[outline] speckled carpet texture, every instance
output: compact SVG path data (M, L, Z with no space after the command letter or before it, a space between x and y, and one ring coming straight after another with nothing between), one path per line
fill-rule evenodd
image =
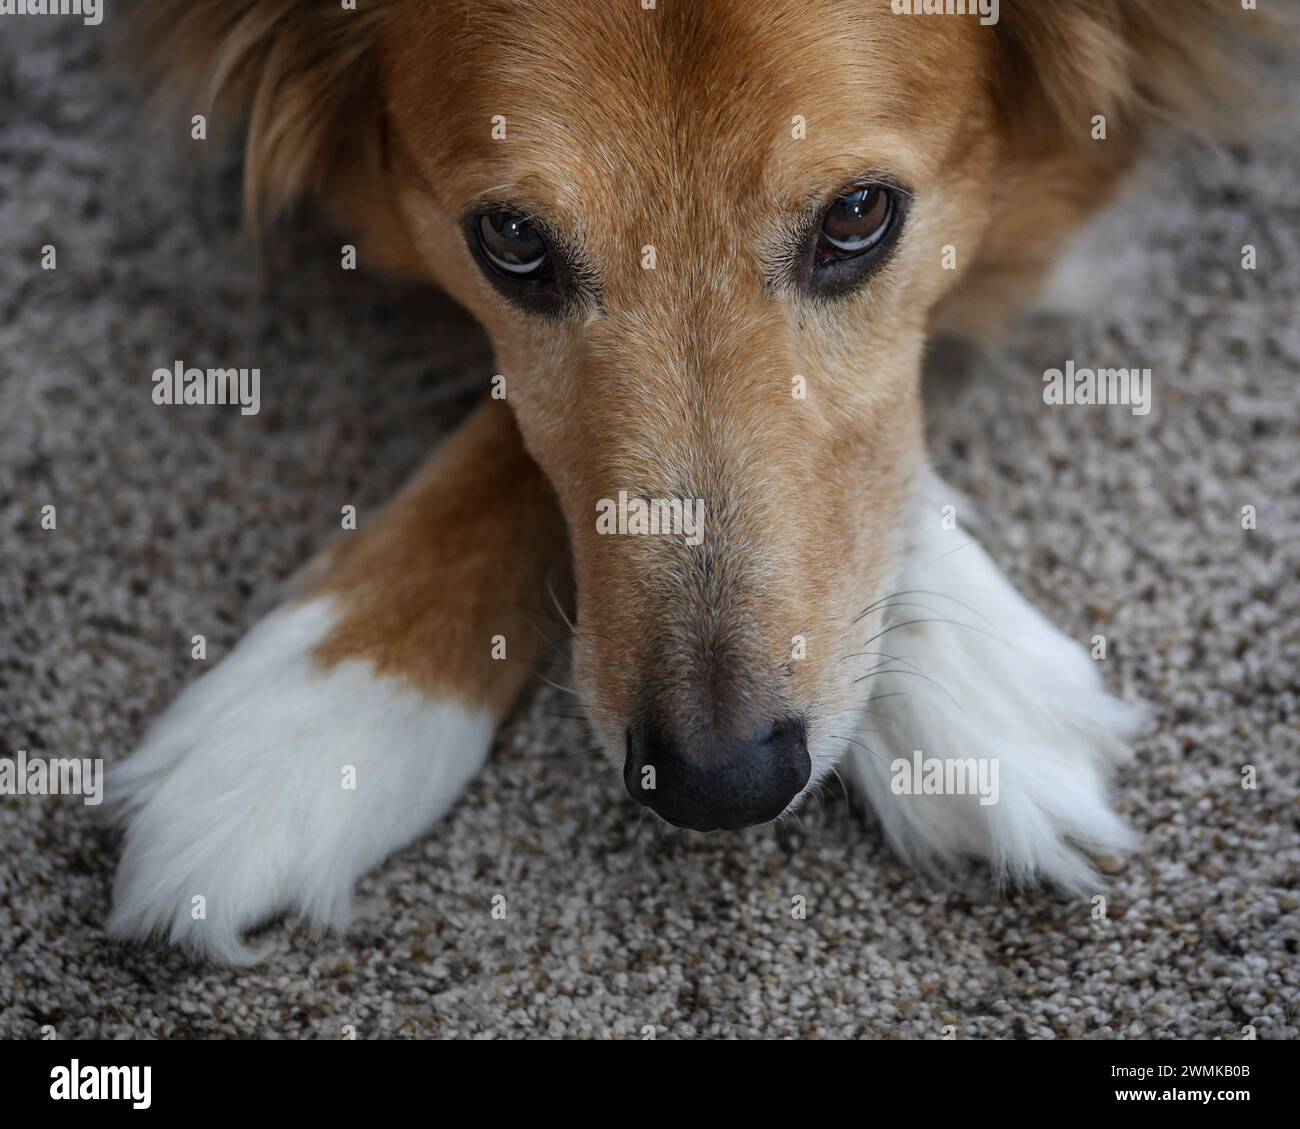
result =
M1106 918L1095 920L1091 901L1044 891L998 894L979 870L946 888L914 874L890 853L862 803L830 790L782 825L707 836L661 832L639 812L560 694L539 684L502 731L487 767L446 821L360 883L354 923L344 935L312 936L282 921L260 932L272 955L250 971L196 964L171 950L117 945L104 934L119 840L79 797L0 797L0 1035L36 1039L48 1025L62 1038L336 1038L350 1024L361 1038L566 1037L704 1037L940 1039L1106 1039L1295 1039L1300 1032L1300 808L1300 175L1300 116L1291 113L1249 151L1181 152L1162 162L1096 234L1098 298L1085 309L1037 313L996 353L948 355L930 379L933 462L984 514L980 537L1020 590L1076 640L1107 636L1106 682L1115 694L1151 703L1152 722L1116 783L1119 809L1142 837L1138 852L1112 866ZM309 215L282 224L258 256L240 232L238 146L191 165L183 142L150 129L134 91L104 70L99 37L63 21L5 25L0 36L0 756L125 758L149 723L196 675L190 637L207 636L209 664L225 655L272 601L279 584L338 532L340 505L374 511L469 408L493 370L490 350L473 321L438 293L339 268L339 239ZM156 407L150 373L182 356L261 367L261 414ZM1151 413L1044 405L1041 374L1069 358L1150 367L1155 395ZM483 908L495 891L510 892L511 917L497 922ZM1242 246L1256 247L1257 270L1242 270ZM44 246L56 248L57 270L41 269Z

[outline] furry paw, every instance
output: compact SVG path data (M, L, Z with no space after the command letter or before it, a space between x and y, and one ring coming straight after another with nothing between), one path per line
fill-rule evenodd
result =
M120 938L165 937L195 953L235 964L251 963L263 955L244 944L243 932L277 913L297 911L315 925L338 926L345 922L354 881L395 849L415 839L446 811L485 759L495 727L486 712L431 699L353 659L324 669L311 656L338 618L328 600L284 606L261 621L222 663L183 692L129 759L109 772L108 798L127 830L108 930Z
M1098 878L1087 856L1129 850L1134 839L1109 803L1106 786L1113 767L1130 757L1129 742L1142 725L1144 710L1107 694L1096 665L1079 644L1065 636L1020 596L969 535L937 532L939 507L954 496L930 475L922 484L919 528L932 530L916 539L896 595L881 602L868 648L889 655L865 685L871 689L860 744L852 746L851 769L897 853L921 868L943 869L963 857L987 858L1000 880L1018 885L1044 879L1073 892L1096 888Z

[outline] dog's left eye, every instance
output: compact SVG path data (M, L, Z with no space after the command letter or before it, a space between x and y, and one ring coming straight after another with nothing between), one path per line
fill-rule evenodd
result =
M473 231L483 258L494 269L511 280L537 280L549 269L550 253L545 240L527 217L500 211L479 212L472 221Z
M872 184L847 191L834 200L823 214L814 242L809 283L813 290L829 294L845 291L864 278L890 247L899 228L902 210L900 193L889 185Z
M887 189L873 186L859 189L840 197L834 202L824 218L819 235L818 256L827 260L855 257L868 251L879 242L889 225L892 211L892 201Z
M558 253L540 224L524 213L503 206L471 211L463 220L465 237L471 251L489 281L516 306L543 316L559 316L567 309L572 286L572 274L562 254Z

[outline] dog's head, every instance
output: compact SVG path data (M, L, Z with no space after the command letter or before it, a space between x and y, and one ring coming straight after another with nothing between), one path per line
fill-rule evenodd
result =
M407 170L401 197L410 228L439 279L487 326L526 445L553 483L569 528L577 595L576 679L605 744L621 758L630 791L674 823L691 827L737 826L777 816L843 746L829 739L855 673L853 622L891 576L906 485L922 456L918 377L927 314L953 276L940 270L940 242L974 245L986 220L982 195L994 144L979 120L981 68L967 65L980 25L943 20L934 29L845 6L818 19L803 0L752 5L488 4L431 31L415 13L395 27L389 95L393 135Z
M775 818L842 754L845 718L888 646L863 646L862 614L887 592L907 534L903 515L911 480L924 459L919 377L926 336L940 317L979 322L1034 281L1067 231L1108 196L1152 116L1177 101L1182 21L1204 19L1214 3L1004 0L996 24L972 15L914 16L889 0L766 0L762 3L496 0L452 4L391 0L351 12L300 0L192 5L183 42L225 56L207 68L217 89L251 109L250 199L271 206L318 188L392 260L432 276L479 317L494 342L503 391L531 453L552 481L569 529L577 596L576 676L603 742L622 762L631 794L676 824L708 830Z

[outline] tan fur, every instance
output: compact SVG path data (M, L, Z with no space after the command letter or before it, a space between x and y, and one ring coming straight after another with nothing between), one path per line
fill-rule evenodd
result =
M331 552L320 579L304 594L307 598L325 595L342 598L346 615L316 653L325 665L353 657L371 660L378 673L399 677L436 698L454 697L484 705L497 717L505 713L526 681L533 661L560 635L554 624L569 598L563 529L548 484L521 448L512 418L505 405L489 399L439 450L380 515ZM505 658L493 657L493 637L506 639Z
M140 64L166 104L209 116L218 130L246 123L245 204L251 228L259 230L284 208L309 195L319 198L343 217L366 203L381 203L368 212L363 226L382 237L393 212L381 204L388 157L380 90L380 60L376 49L380 24L393 4L370 0L354 12L321 0L150 0L139 6L125 50ZM403 265L401 238L388 241L397 268Z
M841 658L853 647L853 617L887 585L902 544L901 513L910 478L923 459L919 377L922 349L933 327L983 331L1026 302L1070 232L1108 200L1156 130L1216 108L1203 71L1218 67L1241 6L1234 0L1003 0L1001 24L987 29L971 18L895 18L886 0L764 0L762 4L661 0L656 10L605 0L369 3L358 14L307 0L163 0L153 17L168 70L232 115L250 115L248 201L255 217L313 191L361 231L394 267L427 273L476 314L490 333L526 449L551 481L568 529L580 621L575 672L608 746L646 707L677 714L683 726L721 709L808 713L811 743L854 692ZM354 609L324 658L364 654L427 685L506 701L511 692L467 657L484 653L481 595L527 590L564 552L549 497L506 428L475 422L482 479L459 448L406 492L364 542L340 555L327 585ZM907 231L885 273L837 305L818 304L769 286L762 259L814 193L827 194L869 169L887 169L916 193ZM602 312L546 323L516 312L485 282L463 243L459 217L481 201L507 201L545 216L581 243L602 284ZM704 498L709 512L705 549L694 554L673 538L597 537L595 503L622 491ZM1092 114L1108 115L1108 142L1089 137ZM943 245L957 247L958 271L939 269ZM807 402L790 398L795 373L808 379ZM807 638L807 659L790 662L793 636ZM505 115L508 139L491 138L492 115ZM641 248L655 245L658 269L642 270ZM807 139L791 138L791 116L807 118ZM497 427L494 456L482 439Z

